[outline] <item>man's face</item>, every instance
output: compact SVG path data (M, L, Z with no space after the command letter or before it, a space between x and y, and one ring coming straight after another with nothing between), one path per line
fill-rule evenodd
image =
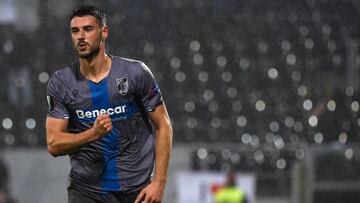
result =
M88 15L87 16L75 17L71 20L70 25L72 41L75 49L77 53L80 58L92 58L98 54L102 44L107 37L108 32L108 28L109 27L105 26L101 28L96 18L92 16Z

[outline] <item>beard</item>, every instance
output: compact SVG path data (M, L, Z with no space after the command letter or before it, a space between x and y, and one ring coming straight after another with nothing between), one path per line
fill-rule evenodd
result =
M85 59L91 59L98 55L98 54L100 50L100 45L88 51L79 51L78 49L77 53L80 58Z
M101 35L100 34L100 39L98 43L95 43L98 45L95 47L91 47L88 43L88 45L90 48L90 50L85 51L81 51L77 49L76 49L78 57L84 59L91 59L98 55L100 50L101 45L103 41L103 39Z

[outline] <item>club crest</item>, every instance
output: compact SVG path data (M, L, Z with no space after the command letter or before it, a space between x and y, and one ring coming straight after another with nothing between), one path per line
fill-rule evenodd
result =
M120 78L116 78L116 82L117 88L119 92L122 96L125 96L127 93L129 89L128 77L127 79L127 77L124 77Z

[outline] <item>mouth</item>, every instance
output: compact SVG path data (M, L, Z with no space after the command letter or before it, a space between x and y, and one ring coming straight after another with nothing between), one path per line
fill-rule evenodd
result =
M85 49L88 45L88 44L84 42L81 42L77 44L77 47L81 50Z

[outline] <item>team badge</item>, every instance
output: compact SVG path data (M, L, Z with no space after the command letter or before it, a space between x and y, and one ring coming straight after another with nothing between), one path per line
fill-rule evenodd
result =
M124 77L120 78L116 78L116 82L117 88L119 92L122 96L125 96L127 93L129 89L128 77L127 79L127 77Z

